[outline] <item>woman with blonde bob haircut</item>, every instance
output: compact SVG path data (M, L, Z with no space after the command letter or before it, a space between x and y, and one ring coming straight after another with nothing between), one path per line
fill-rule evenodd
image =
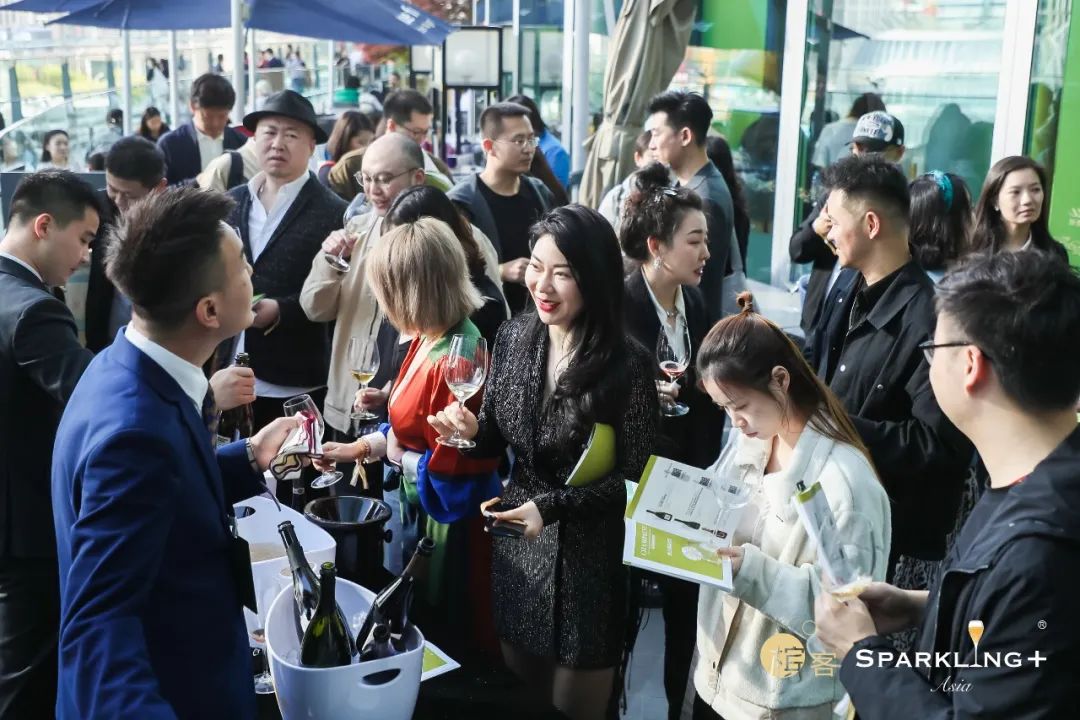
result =
M482 305L482 298L470 281L465 252L451 228L443 221L427 217L397 227L381 238L366 262L366 280L382 310L398 331L413 338L388 399L388 424L350 444L325 443L323 464L385 458L400 469L402 500L421 511L421 526L437 543L426 592L429 608L417 607L427 635L456 647L455 639L492 632L490 621L490 561L490 544L471 542L469 537L483 537L479 503L502 492L496 472L499 459L471 458L436 442L438 434L428 423L426 417L456 401L444 378L452 338L456 335L481 337L469 316ZM478 412L483 393L478 393L466 403ZM423 605L422 593L417 593L418 605Z
M729 546L718 551L732 560L733 592L701 586L698 607L694 720L829 720L844 690L836 677L819 676L807 666L796 676L772 673L762 662L763 645L780 632L805 639L814 632L814 601L823 590L816 547L796 513L792 498L801 482L808 489L818 481L839 528L861 528L874 551L866 569L876 581L885 577L891 534L890 504L865 448L838 399L816 376L795 346L777 325L751 310L749 292L738 297L743 310L716 323L698 349L697 368L707 394L731 418L731 436L711 471L716 478L749 487L749 501ZM852 523L864 517L865 527Z

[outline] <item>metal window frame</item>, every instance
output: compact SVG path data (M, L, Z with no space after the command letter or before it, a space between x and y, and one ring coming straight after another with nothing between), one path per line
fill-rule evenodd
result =
M781 140L777 152L777 169L772 229L771 284L786 288L790 277L789 240L795 228L795 210L798 191L801 117L806 91L806 44L808 29L810 0L788 0L787 7L781 87L779 136ZM1029 106L1030 86L1039 3L1031 0L1007 0L1002 38L1003 43L990 158L991 164L1005 156L1023 154Z

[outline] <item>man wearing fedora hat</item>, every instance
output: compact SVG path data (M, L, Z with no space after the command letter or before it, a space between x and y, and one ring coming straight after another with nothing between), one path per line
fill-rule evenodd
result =
M317 181L307 167L316 145L327 141L326 133L319 127L314 109L308 100L292 90L284 90L269 97L263 108L244 117L244 126L253 132L260 170L248 183L229 191L237 204L229 219L238 228L253 272L252 280L255 294L264 296L254 306L255 322L240 338L234 352L247 351L257 379L254 415L257 429L282 414L282 400L308 392L319 406L323 402L329 367L329 326L308 320L298 301L308 271L325 238L334 230L342 229L345 202Z

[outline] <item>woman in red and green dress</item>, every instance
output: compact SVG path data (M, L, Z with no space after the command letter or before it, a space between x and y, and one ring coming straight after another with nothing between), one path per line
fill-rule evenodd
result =
M425 608L418 608L418 625L434 641L457 655L496 648L491 620L490 542L485 539L479 508L481 502L502 493L497 471L498 459L469 458L452 447L440 445L426 417L454 401L444 374L453 335L481 336L468 317L483 303L470 278L462 246L445 222L424 217L416 222L399 226L382 238L367 261L366 278L387 318L400 332L414 337L391 391L388 404L389 423L350 444L326 443L323 461L359 461L384 458L401 467L403 498L423 511L426 534L436 541L428 583ZM479 393L466 404L478 410L482 398Z

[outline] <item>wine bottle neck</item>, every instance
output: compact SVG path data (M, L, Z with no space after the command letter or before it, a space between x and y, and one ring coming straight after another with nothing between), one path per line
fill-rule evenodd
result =
M335 573L324 573L320 576L320 587L318 607L319 613L331 613L335 611L336 607L335 589L336 581Z

